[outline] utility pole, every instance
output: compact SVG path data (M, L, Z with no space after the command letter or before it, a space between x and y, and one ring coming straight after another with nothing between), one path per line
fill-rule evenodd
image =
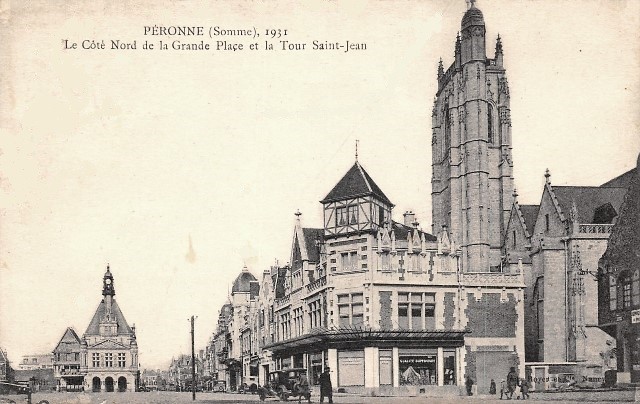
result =
M191 357L192 377L192 401L195 401L196 397L196 380L195 353L194 332L194 328L195 316L191 316L191 345L192 353Z

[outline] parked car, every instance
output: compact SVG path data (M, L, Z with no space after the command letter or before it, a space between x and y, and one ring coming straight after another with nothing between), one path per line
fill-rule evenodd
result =
M297 384L301 375L307 376L307 370L303 368L289 368L291 369L286 369L270 372L268 382L266 386L262 386L258 388L258 393L261 401L265 401L266 397L276 397L283 401L288 401L289 398L303 398L310 402L311 390L310 388L305 391L300 390Z
M213 383L213 388L211 389L215 392L226 392L227 390L226 381L222 380L215 380Z

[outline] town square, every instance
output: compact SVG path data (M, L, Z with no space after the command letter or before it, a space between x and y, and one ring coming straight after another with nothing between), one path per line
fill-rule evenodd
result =
M640 396L640 114L640 43L627 40L640 32L640 3L629 0L536 2L474 0L340 3L318 1L293 19L288 1L240 6L229 1L192 8L166 1L122 16L124 1L101 6L77 0L63 10L43 3L13 7L7 21L12 52L10 73L0 76L12 90L1 120L8 139L0 154L0 244L0 402L63 403L297 402L382 403L541 401L556 402L635 402ZM199 52L173 52L161 43L200 43ZM124 44L106 51L73 46L84 41ZM56 46L37 48L47 37L56 37ZM190 26L168 25L177 14ZM26 29L46 20L41 33ZM115 30L123 39L101 39ZM611 63L624 48L630 56ZM205 22L214 12L225 21ZM23 45L36 46L37 52L24 52Z

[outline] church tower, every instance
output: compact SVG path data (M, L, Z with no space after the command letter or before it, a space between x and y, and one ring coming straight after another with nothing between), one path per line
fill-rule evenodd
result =
M503 64L503 51L500 36L496 41L494 59L486 58L486 32L483 14L471 0L471 5L462 18L461 29L455 44L455 60L445 72L441 59L438 68L438 87L432 113L432 203L433 233L438 234L445 231L458 248L462 272L482 272L499 271L501 267L501 244L513 201L512 148L508 82Z

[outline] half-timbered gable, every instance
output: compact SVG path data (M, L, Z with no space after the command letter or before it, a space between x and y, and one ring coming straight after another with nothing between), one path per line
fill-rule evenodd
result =
M361 165L356 161L354 165L327 195L321 202L324 207L324 228L328 236L345 236L356 233L369 232L374 232L391 221L391 210L394 206Z

